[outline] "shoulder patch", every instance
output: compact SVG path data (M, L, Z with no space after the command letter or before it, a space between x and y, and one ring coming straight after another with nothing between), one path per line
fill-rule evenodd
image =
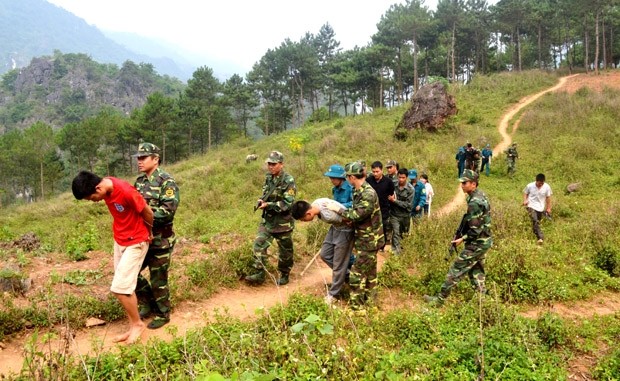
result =
M167 189L165 193L165 196L168 197L173 197L174 195L174 190L172 189Z
M294 196L295 194L296 193L294 188L291 188L286 192L290 195Z

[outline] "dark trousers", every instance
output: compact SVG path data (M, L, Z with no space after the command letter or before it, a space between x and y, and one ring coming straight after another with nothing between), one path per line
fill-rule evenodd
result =
M328 293L333 296L337 296L340 292L345 282L349 267L350 258L354 240L354 233L353 229L337 229L333 226L331 226L322 245L320 254L321 258L332 270L332 283Z
M544 235L540 227L540 223L544 216L544 212L539 212L529 207L527 209L529 215L532 222L532 229L534 234L536 235L537 239L544 239Z

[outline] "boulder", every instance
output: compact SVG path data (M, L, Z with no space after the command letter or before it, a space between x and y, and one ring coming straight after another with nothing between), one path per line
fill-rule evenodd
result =
M420 88L412 98L410 108L406 111L398 125L394 134L398 138L406 137L408 131L417 128L421 128L430 131L435 131L443 127L447 118L457 113L455 98L447 92L446 86L441 82L433 82Z

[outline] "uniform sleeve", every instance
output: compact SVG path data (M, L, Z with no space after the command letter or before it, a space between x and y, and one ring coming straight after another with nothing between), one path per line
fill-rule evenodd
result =
M362 197L359 203L357 203L355 208L349 208L344 210L341 214L343 217L354 222L360 221L365 219L373 214L374 208L374 202L371 192L363 192Z
M341 202L344 207L346 208L350 208L352 207L353 195L352 189L349 187L350 188L345 188L345 193L347 201L343 202Z
M281 213L283 212L290 211L296 195L296 186L293 177L289 176L284 180L284 185L281 185L282 199L280 200L269 203L267 208L277 213Z
M417 206L424 207L424 206L426 203L426 188L425 186L421 188L419 202Z
M414 190L409 190L411 189L407 188L405 190L401 195L399 195L404 197L401 199L397 199L394 203L399 207L405 209L408 213L412 211L413 206L412 201L413 203Z
M178 206L180 199L179 190L174 179L168 178L163 181L161 187L158 205L151 207L153 211L155 221L160 220L171 221L173 218Z

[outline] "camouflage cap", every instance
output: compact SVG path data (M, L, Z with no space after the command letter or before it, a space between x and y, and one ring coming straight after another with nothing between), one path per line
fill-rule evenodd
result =
M416 169L412 169L408 171L408 178L411 179L416 179L418 175L417 176L417 171Z
M359 162L354 162L346 164L345 169L346 175L363 175L364 171L364 169L361 163Z
M280 163L284 161L284 157L282 153L278 151L271 151L268 157L265 162L268 163Z
M478 173L472 170L468 169L464 170L459 180L462 184L462 182L473 181L478 182Z
M387 167L397 166L397 165L396 161L392 160L388 160L386 166Z
M517 146L517 144L518 143L514 142L513 141L512 146Z
M136 152L133 156L134 157L156 156L159 157L160 151L159 147L151 143L140 143L138 149L137 154Z
M345 168L338 164L334 164L329 167L327 172L324 173L324 177L325 176L332 178L336 178L345 179Z

